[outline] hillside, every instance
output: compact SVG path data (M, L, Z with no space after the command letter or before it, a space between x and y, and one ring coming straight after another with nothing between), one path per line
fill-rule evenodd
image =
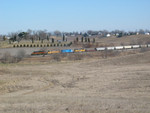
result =
M150 52L144 52L146 53L141 53L124 56L121 56L105 59L86 60L74 62L55 62L51 63L47 62L39 63L33 62L29 63L21 62L17 64L12 64L6 65L0 64L0 112L3 113L36 113L42 113L40 112L49 113L78 113L84 113L82 112L91 113L99 113L97 112L106 113L114 113L118 112L125 113L149 113L150 109L150 72L149 68L150 64Z
M113 45L117 46L120 45L124 45L139 44L143 44L150 43L150 36L146 35L132 35L130 36L124 36L120 38L115 38L117 37L113 36L106 38L98 38L97 36L96 41L97 41L102 44Z

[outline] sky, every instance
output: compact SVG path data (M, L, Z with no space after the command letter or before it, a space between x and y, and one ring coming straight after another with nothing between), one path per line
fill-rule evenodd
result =
M59 30L63 32L81 31L92 30L109 30L109 31L117 29L126 31L144 29L150 29L150 9L149 4L150 6L150 0L0 0L0 34L5 34L13 32L22 31L27 31L27 29L38 30L46 30L51 32L52 31Z

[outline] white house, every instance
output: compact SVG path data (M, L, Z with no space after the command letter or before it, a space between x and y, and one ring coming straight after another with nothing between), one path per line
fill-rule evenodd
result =
M98 32L98 35L102 35L102 33L100 32Z
M119 33L116 33L115 36L119 36Z
M9 40L10 38L11 37L7 37L5 38Z
M107 33L106 37L110 37L112 35L108 34Z
M145 33L145 35L150 35L150 33L146 32L148 33Z

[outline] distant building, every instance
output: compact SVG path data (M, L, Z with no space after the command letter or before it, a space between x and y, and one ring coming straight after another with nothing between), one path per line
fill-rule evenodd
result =
M150 33L145 33L145 35L150 35Z
M100 32L98 32L98 35L104 35Z
M63 41L61 40L57 40L57 42L61 43Z
M74 34L70 35L74 37L75 35Z
M3 40L9 40L10 38L11 37L3 36Z
M11 37L7 37L5 38L9 40L10 38Z
M108 34L107 33L106 37L110 37L112 35Z
M115 36L119 36L119 33L116 33Z

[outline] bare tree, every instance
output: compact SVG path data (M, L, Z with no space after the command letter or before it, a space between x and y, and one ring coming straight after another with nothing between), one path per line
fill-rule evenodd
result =
M87 33L90 35L92 35L93 31L92 30L88 30Z
M34 43L34 39L32 35L31 40L32 38L32 43Z
M109 32L107 30L103 30L102 32L103 36L106 36Z
M28 35L26 37L27 40L30 39L33 34L33 31L30 29L27 30Z
M47 34L46 30L39 30L41 31L37 31L38 35L41 39L46 39L47 38Z
M52 60L53 59L57 61L61 61L61 57L60 54L53 54L52 56Z
M55 33L54 34L57 36L61 36L61 32L57 30L53 32Z
M19 35L15 32L11 32L13 33L9 33L8 35L10 38L10 40L14 41L12 42L17 41L17 35Z
M139 34L144 34L146 32L142 29L140 29L139 32Z
M49 41L52 34L49 32L47 34L47 40Z

